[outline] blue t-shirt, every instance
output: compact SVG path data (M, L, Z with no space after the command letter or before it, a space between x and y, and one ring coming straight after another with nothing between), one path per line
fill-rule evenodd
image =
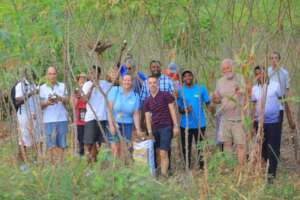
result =
M139 109L140 105L140 99L138 95L132 90L126 95L124 93L122 87L116 86L111 89L111 90L108 95L108 99L113 105L113 110L112 110L114 118L115 118L116 122L121 123L125 123L132 124L133 122L133 113Z
M198 128L200 124L201 128L205 127L206 121L203 109L203 103L209 103L210 99L206 88L197 84L195 84L190 88L185 85L179 90L178 95L178 105L180 109L184 109L184 100L187 107L190 106L192 107L192 111L188 114L188 128L190 129L194 128ZM180 125L182 128L186 128L187 124L186 119L186 115L184 114L180 114Z

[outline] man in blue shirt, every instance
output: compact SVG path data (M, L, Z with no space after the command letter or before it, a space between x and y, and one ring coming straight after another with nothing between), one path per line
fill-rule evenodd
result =
M183 154L186 161L186 148L188 148L188 161L189 169L191 166L191 150L193 137L194 137L196 145L200 139L200 141L204 139L205 131L206 121L203 109L203 104L210 105L210 99L206 88L194 83L194 76L191 70L185 70L182 74L182 79L184 83L182 88L178 91L178 104L180 115L181 138ZM201 168L203 167L203 163L200 155L198 150L197 162L198 160ZM187 146L185 139L188 133L188 142Z

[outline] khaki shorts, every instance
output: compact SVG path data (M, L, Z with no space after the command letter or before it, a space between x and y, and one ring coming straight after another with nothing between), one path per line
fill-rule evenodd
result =
M235 121L226 120L222 119L221 121L220 128L220 141L223 142L232 142L235 144L246 144L246 134L241 120Z

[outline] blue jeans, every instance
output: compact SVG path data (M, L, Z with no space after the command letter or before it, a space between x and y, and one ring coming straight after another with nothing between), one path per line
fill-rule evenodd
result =
M48 149L54 147L66 148L67 144L66 143L66 135L68 132L68 121L65 121L61 122L54 122L44 123L45 132L46 140L47 147Z
M119 131L121 135L125 140L128 143L132 142L131 141L132 136L132 132L133 124L119 123L118 122L119 130ZM116 143L120 142L120 139L118 135L117 134L113 135L109 132L107 132L106 136L110 144L112 143Z

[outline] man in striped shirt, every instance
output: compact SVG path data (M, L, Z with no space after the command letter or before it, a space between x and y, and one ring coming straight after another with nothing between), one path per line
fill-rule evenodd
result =
M163 74L161 72L161 65L160 61L152 60L149 65L151 73L152 76L156 76L158 80L159 90L160 91L164 92L168 92L172 94L174 92L174 88L173 81ZM150 96L150 92L148 84L148 80L146 80L143 84L142 89L140 95L142 101L143 101L148 97Z

